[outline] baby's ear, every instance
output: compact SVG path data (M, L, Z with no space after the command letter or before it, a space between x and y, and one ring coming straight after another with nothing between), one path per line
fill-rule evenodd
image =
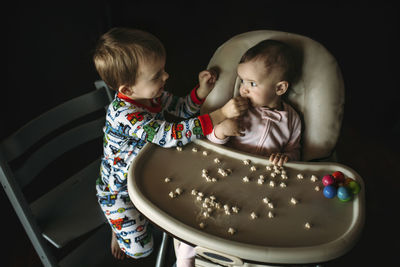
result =
M281 81L276 84L276 94L280 96L284 95L288 89L289 85L290 84L286 81Z

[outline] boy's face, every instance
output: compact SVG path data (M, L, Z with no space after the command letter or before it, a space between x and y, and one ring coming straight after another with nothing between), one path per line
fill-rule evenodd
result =
M276 103L280 103L280 96L277 90L277 84L280 82L279 71L273 70L267 70L262 60L255 59L238 65L237 72L241 82L240 87L240 95L249 99L253 107L263 107L263 106L272 108L275 107Z
M140 61L139 67L139 71L137 79L135 85L132 86L133 93L130 97L136 100L148 99L152 99L161 96L167 79L169 78L169 74L165 70L165 58L157 58L157 59L145 61Z

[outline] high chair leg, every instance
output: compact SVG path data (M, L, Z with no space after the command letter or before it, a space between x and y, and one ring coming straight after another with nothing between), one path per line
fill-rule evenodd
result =
M168 248L168 244L170 237L164 231L162 239L158 253L155 266L157 267L161 267L164 266L165 259L167 252Z

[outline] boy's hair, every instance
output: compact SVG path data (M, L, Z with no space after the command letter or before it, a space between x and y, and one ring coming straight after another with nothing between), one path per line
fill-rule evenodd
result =
M296 79L297 72L297 68L296 61L297 63L296 55L292 47L287 44L280 41L268 39L260 42L245 52L241 59L239 63L244 63L252 60L259 59L263 60L268 73L272 68L276 69L276 68L280 69L282 74L281 79L291 83Z
M156 37L149 33L137 29L121 28L113 28L100 37L94 52L93 58L95 66L101 78L107 85L115 90L118 90L119 86L124 85L130 86L134 85L138 76L139 68L139 62L157 59L155 58L165 57L165 50L161 42Z

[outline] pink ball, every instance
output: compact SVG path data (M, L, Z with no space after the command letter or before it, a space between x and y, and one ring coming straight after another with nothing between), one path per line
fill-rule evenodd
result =
M333 185L335 184L335 180L333 176L331 175L326 175L322 178L322 182L324 186Z

